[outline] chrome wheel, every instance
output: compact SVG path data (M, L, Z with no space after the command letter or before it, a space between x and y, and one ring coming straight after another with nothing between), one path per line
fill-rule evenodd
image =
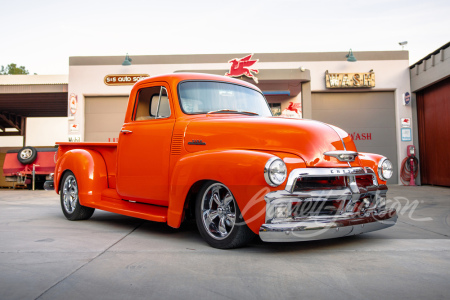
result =
M93 208L81 205L79 194L79 189L76 178L73 172L68 169L64 174L60 187L60 202L63 213L67 219L72 221L81 220L88 220L93 214L96 208Z
M31 158L33 152L32 151L32 150L27 148L27 149L22 150L20 153L20 157L23 159L27 159Z
M78 201L78 189L76 180L74 176L70 175L66 177L62 190L63 204L63 206L67 213L71 214L75 211Z
M235 226L236 220L236 203L232 194L226 186L220 183L216 183L209 186L203 194L201 204L201 213L203 226L211 237L217 240L221 240L227 238L230 234Z

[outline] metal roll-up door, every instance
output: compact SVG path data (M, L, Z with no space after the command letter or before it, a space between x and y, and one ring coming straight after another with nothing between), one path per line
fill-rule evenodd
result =
M117 141L120 130L123 124L128 102L128 97L85 97L85 142L108 142Z
M395 113L395 97L393 92L367 92L365 93L356 92L352 93L312 93L312 119L324 122L340 127L352 135L354 141L358 151L374 153L383 155L389 158L392 162L394 166L394 173L388 184L398 183L398 170Z

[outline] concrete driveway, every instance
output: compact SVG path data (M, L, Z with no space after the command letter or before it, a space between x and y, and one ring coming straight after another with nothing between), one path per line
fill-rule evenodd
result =
M58 195L53 192L39 191L0 190L0 299L241 299L450 299L450 189L437 187L412 187L390 186L390 204L400 211L399 221L394 227L363 235L332 240L285 244L269 244L257 240L244 249L220 250L209 247L200 237L193 223L176 230L162 224L131 218L97 210L90 220L73 222L66 220L61 211Z

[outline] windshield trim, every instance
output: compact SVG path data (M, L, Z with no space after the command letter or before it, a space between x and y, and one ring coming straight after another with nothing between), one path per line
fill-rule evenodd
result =
M184 80L179 82L177 85L178 102L181 110L185 115L205 115L209 113L207 112L192 113L188 113L185 111L181 102L180 91L180 86L182 83L189 82L214 82L227 84L234 85L253 90L253 91L258 92L262 96L271 115L272 116L273 116L272 111L267 101L267 100L262 92L256 89L243 85L231 82L216 80L212 80L192 79L187 79L189 80Z

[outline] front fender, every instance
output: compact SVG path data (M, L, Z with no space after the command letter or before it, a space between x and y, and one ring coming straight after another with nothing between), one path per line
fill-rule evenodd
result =
M384 158L384 156L377 154L369 153L359 152L358 158L360 159L361 163L364 167L368 167L372 169L376 174L379 183L382 184L386 184L386 181L382 180L379 176L378 167L380 160Z
M258 233L260 226L264 223L265 213L265 204L264 197L267 193L282 188L284 184L276 188L270 187L266 182L264 178L264 168L267 161L275 155L270 153L247 150L218 150L193 153L184 157L177 162L172 173L168 215L168 225L177 228L180 226L182 220L186 197L191 187L197 182L203 180L214 180L225 184L233 194L241 211L242 215L248 226L253 232Z
M55 176L54 180L55 186L55 190L59 192L62 177L65 171L69 170L73 172L76 178L78 186L80 204L87 206L101 199L101 192L108 187L107 178L107 172L106 163L100 153L94 150L78 149L74 149L66 152L58 159L55 169Z

